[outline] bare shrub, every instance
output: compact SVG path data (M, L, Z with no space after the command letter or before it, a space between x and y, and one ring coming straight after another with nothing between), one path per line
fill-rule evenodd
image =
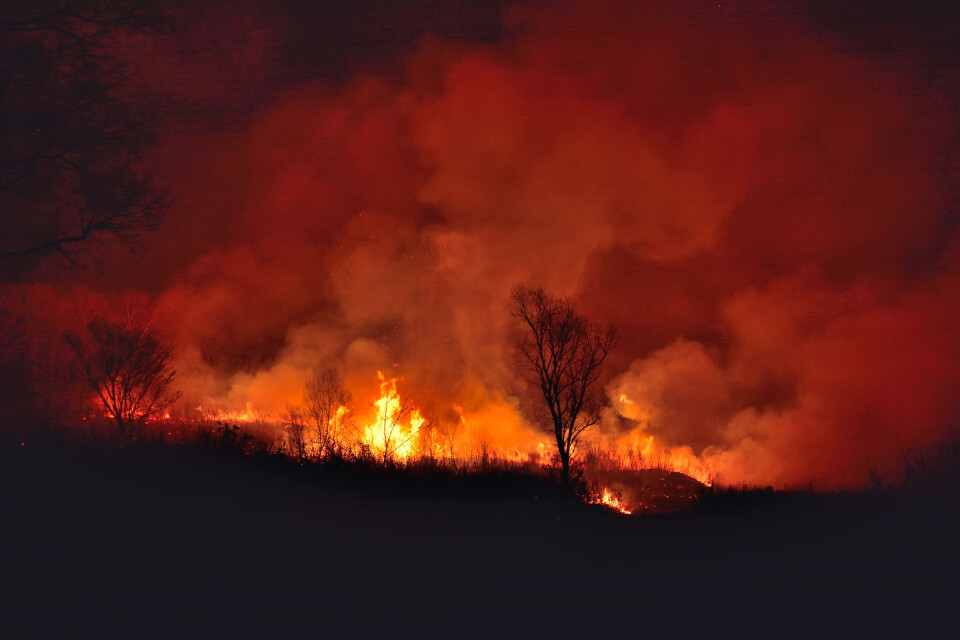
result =
M89 325L85 335L68 334L65 339L78 357L86 378L100 400L108 415L116 425L122 437L136 437L145 421L163 414L181 396L180 392L172 389L176 371L171 367L172 351L157 338L145 330L94 319Z
M305 416L309 423L309 429L314 440L317 457L341 456L344 446L344 439L350 428L352 395L344 386L338 371L334 369L328 369L322 372L315 371L307 381L305 387Z

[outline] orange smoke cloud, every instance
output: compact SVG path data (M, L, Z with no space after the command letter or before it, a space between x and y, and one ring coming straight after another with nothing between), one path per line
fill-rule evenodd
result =
M811 19L788 19L765 2L675 7L662 3L519 4L504 14L506 36L494 45L425 42L400 73L362 76L340 88L313 86L291 90L238 135L198 137L189 153L168 148L159 158L179 204L144 258L162 282L158 317L177 336L181 385L200 402L255 403L276 411L298 397L312 368L338 366L354 390L371 384L375 370L395 372L420 407L462 407L466 423L509 448L533 446L536 426L521 411L511 354L510 288L521 281L577 297L584 312L618 326L624 343L611 362L610 413L603 434L643 436L698 458L723 480L778 484L812 481L828 487L863 482L871 465L889 469L903 449L955 435L960 421L956 287L958 266L954 95L926 85L919 66L896 56L867 56L840 35L825 36Z
M872 468L890 472L902 451L952 436L956 430L958 369L956 358L960 341L944 321L958 312L940 291L913 292L882 300L867 285L844 288L828 285L816 273L785 277L760 290L745 290L733 296L723 309L730 349L711 355L701 343L677 342L633 364L611 389L647 410L637 417L621 409L623 417L644 422L647 431L674 445L694 444L724 482L795 484L813 480L830 486L861 482Z

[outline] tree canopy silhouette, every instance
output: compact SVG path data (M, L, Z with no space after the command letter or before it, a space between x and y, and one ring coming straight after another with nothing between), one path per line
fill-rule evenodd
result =
M316 443L318 457L342 454L344 432L350 427L350 407L352 400L350 392L344 387L342 379L338 371L332 368L323 371L315 370L305 384L304 394L305 404L305 412L310 421L310 427Z
M517 346L523 364L539 386L551 417L563 481L570 481L570 463L575 453L578 439L587 428L599 422L603 411L603 401L598 383L603 362L618 343L617 331L611 326L601 327L577 314L570 299L551 296L540 289L532 290L520 285L512 294L514 316L521 320L526 330L519 336Z
M67 335L66 340L77 355L86 377L122 436L134 436L142 425L149 419L160 415L179 399L181 393L172 388L175 372L171 365L173 355L171 349L144 330L94 319L89 325L85 335Z
M0 258L21 259L58 252L72 262L82 247L113 236L134 249L142 233L157 228L169 202L140 163L151 138L145 120L128 98L130 70L120 57L125 39L165 29L164 21L153 3L131 0L16 0L0 3Z

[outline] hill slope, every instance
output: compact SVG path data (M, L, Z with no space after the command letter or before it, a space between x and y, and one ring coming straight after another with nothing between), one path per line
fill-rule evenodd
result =
M168 637L175 633L281 637L300 633L368 636L389 633L435 637L545 636L844 637L952 636L959 628L951 612L958 564L956 511L868 503L840 497L776 501L751 509L629 519L600 508L552 500L433 496L421 492L325 484L237 459L174 451L79 451L20 448L3 452L0 551L3 637L105 636Z

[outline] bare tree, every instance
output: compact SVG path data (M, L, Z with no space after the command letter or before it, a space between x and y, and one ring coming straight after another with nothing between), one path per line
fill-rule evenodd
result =
M601 327L578 315L570 299L548 295L541 289L533 290L520 286L512 294L514 316L523 322L525 329L518 339L517 346L523 363L540 389L552 420L563 480L569 483L571 458L575 455L578 439L587 428L598 423L602 415L604 405L598 383L603 362L619 341L615 328L611 326Z
M299 461L303 461L306 456L307 440L307 427L302 410L294 406L288 405L287 410L283 417L283 425L288 443L293 456Z
M443 456L449 458L453 458L456 453L456 444L458 435L464 422L462 411L457 407L447 411L444 418L440 420L438 429L440 436L440 449Z
M421 414L426 420L420 427L417 434L417 447L420 455L432 458L454 458L457 432L462 424L462 414L456 409L452 407L444 411L431 410Z
M373 403L376 413L375 421L365 428L362 439L376 455L383 466L387 466L395 457L409 452L419 433L431 426L408 398L402 397L397 393L394 380L384 380L381 373L381 398Z
M352 396L344 386L338 371L334 369L328 369L322 372L315 371L307 381L305 387L305 410L310 422L310 428L316 444L318 457L341 454L343 446L343 436L350 425Z
M142 168L140 160L151 139L143 114L131 104L130 69L123 62L124 39L137 34L161 32L166 24L154 4L133 0L12 0L0 6L0 258L19 259L57 252L73 262L78 248L111 236L134 248L142 232L156 229L168 206L167 197L155 188L151 175Z
M376 418L374 423L365 429L365 440L385 467L411 439L415 435L404 431L401 425L402 421L411 415L412 407L406 399L397 406L376 403Z
M87 380L98 396L110 418L115 422L121 435L125 437L133 437L148 419L160 415L180 397L180 392L173 389L175 370L171 367L172 350L146 331L94 319L89 325L85 336L68 334L65 339L77 355Z

